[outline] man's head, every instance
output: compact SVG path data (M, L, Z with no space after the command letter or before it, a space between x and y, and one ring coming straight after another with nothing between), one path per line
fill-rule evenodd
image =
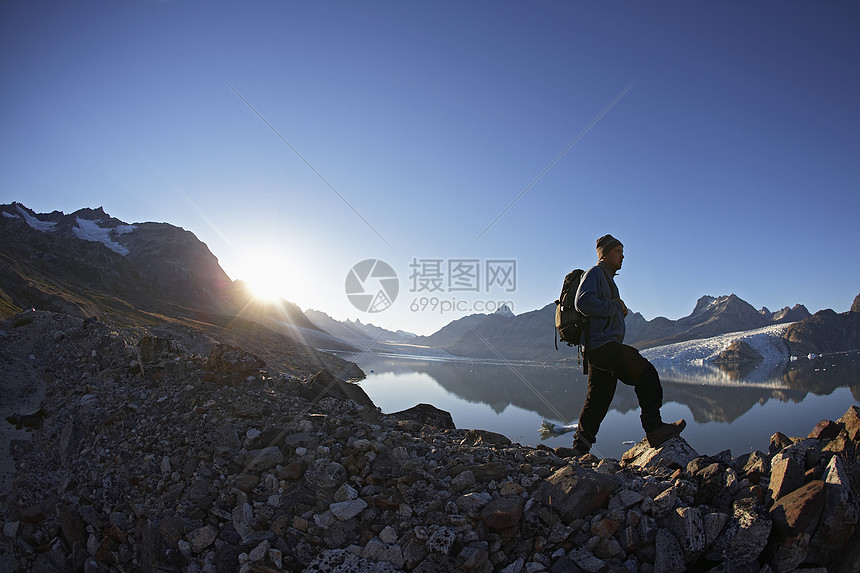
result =
M616 271L621 269L624 256L623 253L623 244L617 239L608 234L598 238L596 246L599 261L603 261Z

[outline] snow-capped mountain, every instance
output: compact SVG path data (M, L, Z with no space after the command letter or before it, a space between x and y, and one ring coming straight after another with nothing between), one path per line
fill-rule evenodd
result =
M759 311L732 293L731 295L718 297L702 296L689 316L673 321L660 317L648 322L638 313L630 313L625 321L627 329L626 342L640 348L646 348L688 340L706 338L727 333L761 328L773 324L779 324L801 320L809 317L810 313L800 304L791 309L786 308L776 313L770 313L766 308Z
M135 324L159 322L179 317L214 324L225 324L238 317L234 324L251 321L313 346L349 350L353 347L322 331L308 319L296 305L285 301L275 304L253 301L244 282L231 281L207 246L191 232L169 224L152 222L129 224L112 217L101 209L82 209L68 215L58 211L45 214L36 213L19 203L0 206L0 314L10 315L30 307L82 316L104 316Z

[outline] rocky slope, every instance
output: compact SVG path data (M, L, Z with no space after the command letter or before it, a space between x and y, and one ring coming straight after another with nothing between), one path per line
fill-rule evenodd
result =
M853 310L860 296L859 294L850 312L838 314L831 310L824 310L803 321L790 325L784 335L794 354L842 352L847 349L853 349L860 348L860 310Z
M350 351L352 346L325 333L309 320L296 305L284 300L275 303L256 300L244 282L230 280L206 245L190 232L166 223L136 223L131 225L109 216L101 209L82 209L67 215L60 211L39 215L19 203L0 206L0 317L7 317L28 308L63 312L82 317L98 316L121 323L138 325L180 323L205 330L213 327L228 328L252 321L311 346Z
M837 422L822 422L805 437L791 438L775 433L769 450L733 458L729 451L702 457L680 438L655 450L640 442L620 460L562 459L549 449L524 447L486 431L454 428L449 415L426 404L388 416L378 411L359 387L342 381L346 374L335 369L312 374L313 363L303 363L304 376L283 374L242 349L212 344L208 355L194 354L193 340L112 327L99 321L41 312L22 314L0 324L0 370L4 397L28 395L27 388L41 389L37 411L3 412L24 429L10 436L14 471L1 497L0 569L28 571L387 571L622 572L806 570L856 571L860 558L858 520L860 411L854 406Z

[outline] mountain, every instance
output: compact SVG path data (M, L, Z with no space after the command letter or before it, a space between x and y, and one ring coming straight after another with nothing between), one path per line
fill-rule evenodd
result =
M369 323L365 324L358 320L338 321L322 311L310 309L303 313L318 327L332 335L358 348L365 349L373 345L388 343L402 343L411 342L415 335L401 330L395 331L390 331Z
M660 317L651 321L645 321L640 315L628 316L626 321L627 329L626 342L641 349L695 339L706 338L722 334L759 328L773 324L792 322L807 318L811 315L803 305L797 305L792 309L785 308L773 314L765 308L759 311L735 295L717 297L704 296L699 299L693 311L689 316L673 321Z
M505 312L493 314L475 314L454 321L430 336L416 338L415 343L439 347L454 355L485 359L528 360L550 362L577 360L577 351L562 344L556 351L553 341L554 334L555 304L551 303L541 309L514 316ZM627 333L625 342L642 349L695 339L700 339L800 320L810 316L806 308L800 305L773 313L765 309L759 311L735 295L717 297L705 296L700 298L691 314L676 321L660 317L647 322L640 313L630 313L626 319Z
M430 346L442 349L452 354L477 358L505 358L516 359L515 348L521 340L527 338L526 328L516 328L511 331L511 324L515 323L525 327L526 321L518 320L506 305L491 314L474 314L453 321L432 335L414 337L412 344ZM527 356L534 356L533 352L527 352Z
M824 353L841 352L860 348L860 309L856 303L860 298L859 294L851 311L839 314L829 309L818 312L809 318L789 326L784 336L795 355L801 355L809 353L820 354Z
M136 325L180 323L200 328L229 329L251 332L250 323L258 324L312 347L347 350L355 348L323 331L309 320L296 305L284 300L274 303L255 300L244 282L230 280L206 245L190 232L166 223L126 223L110 216L102 209L81 209L68 215L58 211L39 215L18 202L0 207L0 316L7 317L28 308L61 312L80 317L98 316L122 324Z

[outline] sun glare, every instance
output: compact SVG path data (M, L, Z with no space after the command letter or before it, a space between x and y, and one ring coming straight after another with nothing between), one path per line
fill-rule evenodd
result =
M283 299L289 300L296 295L297 282L296 278L299 274L281 257L276 255L266 256L258 256L248 261L245 268L244 279L253 297L261 302L273 302Z

